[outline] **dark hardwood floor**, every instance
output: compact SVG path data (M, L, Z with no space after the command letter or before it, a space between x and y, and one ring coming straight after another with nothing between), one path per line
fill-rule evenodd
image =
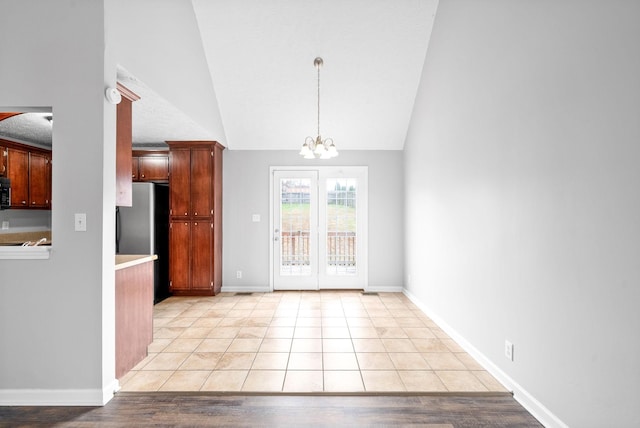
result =
M291 395L279 394L271 395L249 394L240 395L189 393L118 393L105 407L0 407L0 427L38 427L47 426L70 427L119 427L152 426L172 427L181 426L200 427L213 426L236 427L354 427L377 426L421 426L435 428L494 427L541 427L538 421L507 393L455 394L422 395L416 394L390 395Z

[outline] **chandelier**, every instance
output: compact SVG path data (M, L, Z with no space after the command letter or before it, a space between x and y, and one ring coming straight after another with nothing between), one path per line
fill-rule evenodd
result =
M316 158L325 159L329 159L338 156L338 152L334 143L331 138L322 139L320 133L320 69L323 64L323 58L317 57L314 61L314 66L316 67L318 76L317 79L317 90L318 94L317 99L317 136L314 138L310 136L307 136L299 154L306 159L312 159Z

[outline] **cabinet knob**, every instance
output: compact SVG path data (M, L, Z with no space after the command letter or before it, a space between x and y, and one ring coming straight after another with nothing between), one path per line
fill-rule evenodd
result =
M193 214L196 216L199 214L196 212Z
M186 216L189 214L186 212L183 214Z
M24 200L22 201L21 202L22 205L26 205L26 201Z
M145 178L145 175L143 174L140 176L143 178Z

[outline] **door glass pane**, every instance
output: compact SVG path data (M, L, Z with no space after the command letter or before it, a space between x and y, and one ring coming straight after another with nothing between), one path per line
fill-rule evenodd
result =
M327 205L326 209L327 215L327 229L326 244L327 262L326 271L328 275L357 275L356 233L357 229L356 214L356 202L357 180L352 178L341 178L339 179L327 179Z
M309 251L310 219L310 205L311 201L310 188L311 180L303 178L280 179L280 202L280 249L281 255L280 275L302 275L307 276L311 275Z

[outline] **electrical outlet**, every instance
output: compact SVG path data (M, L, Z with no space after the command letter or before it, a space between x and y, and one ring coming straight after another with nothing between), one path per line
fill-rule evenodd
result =
M261 221L261 217L260 214L253 214L252 217L252 222L259 222Z
M511 361L514 361L514 346L510 341L506 340L505 341L505 347L504 351L505 353L505 357Z
M8 230L9 228L9 221L2 221L2 230Z
M239 270L236 273L236 277L237 279L241 279L242 277L242 272L243 271Z

